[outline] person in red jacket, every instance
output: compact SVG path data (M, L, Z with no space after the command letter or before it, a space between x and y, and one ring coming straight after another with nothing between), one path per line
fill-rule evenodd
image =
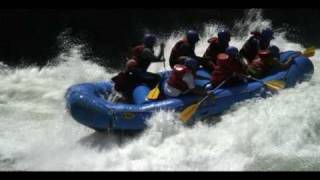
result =
M159 74L153 73L147 71L149 67L152 62L161 62L165 61L163 57L164 53L164 45L162 42L160 46L160 51L157 57L154 54L154 44L155 46L157 40L155 35L151 34L145 34L143 41L143 44L137 46L132 49L132 54L131 59L135 60L137 63L137 67L135 70L134 76L132 77L136 78L135 81L139 81L138 82L147 84L150 88L154 88L157 85L161 78Z
M133 59L131 59L127 61L124 72L123 70L115 76L110 79L114 82L114 89L121 94L124 99L124 101L130 101L132 98L132 92L134 88L138 85L138 78L135 77L134 78L136 69L138 69L138 65L136 61Z
M146 71L152 62L162 62L164 61L163 57L164 53L164 45L162 42L160 46L160 51L157 57L154 54L154 45L155 45L157 40L155 35L151 34L145 34L143 41L143 44L141 44L137 46L132 49L132 55L130 59L133 59L137 61L139 67Z
M255 59L259 50L267 50L270 46L270 41L275 38L274 37L273 34L274 34L271 28L266 28L261 31L262 32L254 31L256 32L251 32L252 36L247 40L243 46L240 51L240 55L243 57L250 63Z
M206 92L203 90L196 89L195 82L195 71L199 68L199 64L197 60L191 58L187 58L184 63L185 64L178 64L174 65L174 67L168 79L165 83L163 89L164 94L168 97L176 97L190 92L199 95L206 95Z
M261 50L258 52L258 56L249 64L248 71L249 74L256 78L261 78L265 76L273 69L285 70L289 68L293 59L295 58L293 57L298 55L294 55L290 57L289 57L287 61L283 63L280 62L271 51L267 50Z
M218 37L213 37L208 40L208 43L210 43L203 56L205 58L208 60L208 64L210 67L205 69L211 72L212 70L211 68L213 64L216 64L217 55L221 53L225 53L226 50L229 46L229 44L231 36L230 32L227 30L223 30L218 33Z
M171 52L169 60L170 66L172 70L175 64L184 64L184 59L186 59L186 57L189 57L199 61L201 63L203 58L196 56L195 51L195 45L199 40L199 36L197 32L193 30L189 30L184 38L176 43Z
M211 82L214 87L218 86L221 83L226 80L227 80L226 84L227 86L231 86L240 82L242 82L243 78L239 75L247 74L244 67L240 61L239 53L238 52L237 48L233 47L229 47L228 49L227 47L226 53L222 53L218 54L217 59L217 65L214 66L214 69L212 75Z

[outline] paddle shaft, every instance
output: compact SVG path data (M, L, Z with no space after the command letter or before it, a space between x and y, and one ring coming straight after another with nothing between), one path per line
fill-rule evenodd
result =
M251 79L259 82L265 85L267 85L264 81L257 79L253 77L242 74L238 74L240 73L237 74L248 79Z
M212 90L214 92L215 91L225 84L229 78L225 80ZM198 106L199 105L207 99L208 97L212 95L213 94L209 94L205 96L202 100L198 102Z
M166 61L164 57L164 55L162 55L163 61L164 70L166 70L166 68L165 61Z

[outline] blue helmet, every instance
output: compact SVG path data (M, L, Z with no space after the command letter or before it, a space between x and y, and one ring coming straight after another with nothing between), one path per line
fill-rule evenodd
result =
M156 36L153 34L148 34L150 33L146 34L145 35L143 41L143 43L147 46L154 46L156 42Z
M225 52L226 52L226 55L227 53L230 57L234 58L238 58L239 56L239 50L235 47L231 46L227 48Z
M195 44L198 40L199 42L200 37L199 39L199 35L196 31L192 30L189 30L187 33L186 37L189 42L193 44Z
M280 58L280 49L276 46L270 46L268 49L274 57L279 58Z
M261 35L263 39L268 40L274 39L273 35L274 33L271 28L267 28L263 30L262 29Z
M221 42L229 42L231 37L231 32L230 34L229 30L225 30L227 29L220 31L218 34L218 40Z
M189 58L186 58L184 63L185 65L186 66L191 69L193 70L197 70L199 66L199 65L198 61L192 58L188 57Z

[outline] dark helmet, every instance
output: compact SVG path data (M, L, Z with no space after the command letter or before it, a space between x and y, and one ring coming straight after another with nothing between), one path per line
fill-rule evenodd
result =
M226 49L226 54L233 58L234 59L240 58L239 57L239 50L235 47L231 46Z
M187 33L186 37L189 43L190 42L191 44L195 44L198 40L199 42L199 35L196 31L192 30L189 30Z
M188 57L188 59L187 57L184 63L185 65L186 66L191 69L194 70L194 71L198 69L199 65L198 61L192 58Z
M278 58L279 60L280 56L280 49L276 46L270 46L268 49L274 57Z
M156 42L156 36L153 34L148 34L150 33L146 34L145 35L143 41L143 43L147 46L154 46Z
M274 33L271 28L265 28L267 29L263 29L261 33L262 38L266 40L269 40L274 39L273 35Z
M231 32L230 34L229 30L225 30L227 29L220 31L218 34L218 40L221 42L229 42L231 37Z

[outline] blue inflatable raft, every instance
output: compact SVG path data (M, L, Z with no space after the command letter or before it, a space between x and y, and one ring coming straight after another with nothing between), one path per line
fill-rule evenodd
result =
M154 101L149 101L139 104L114 103L107 100L104 97L111 93L113 89L113 83L110 81L100 81L102 82L86 83L74 85L68 89L65 96L67 109L73 118L78 122L86 126L99 131L110 130L143 130L146 126L146 122L153 113L162 110L168 110L181 111L188 106L197 101L200 97L191 95L187 95L176 98ZM194 114L193 119L200 119L220 114L231 106L237 102L247 99L259 96L266 97L268 91L261 82L251 81L228 88L221 88L211 92L215 94L215 100L208 99L199 107L197 112ZM260 80L266 81L271 80L282 80L286 82L286 88L292 87L297 83L311 78L314 69L312 62L307 58L303 56L297 56L288 70L284 71L275 71L271 73L266 77ZM144 98L149 89L145 86L139 86L134 93L134 97L139 100ZM280 61L283 61L295 53L293 50L281 53ZM208 80L198 79L196 83L199 86L203 86L209 82ZM166 79L170 72L161 72L162 79Z

